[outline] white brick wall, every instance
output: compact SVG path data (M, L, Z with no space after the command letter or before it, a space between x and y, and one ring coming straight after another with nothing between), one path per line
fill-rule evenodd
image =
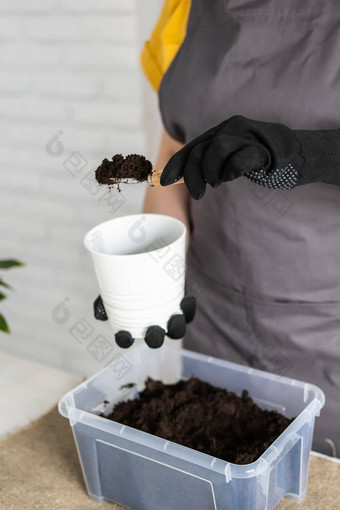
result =
M157 15L161 0L22 0L3 0L0 4L0 146L1 181L0 190L0 258L15 257L27 263L25 268L8 271L5 276L15 289L6 301L0 302L0 309L6 315L12 330L12 336L0 335L0 349L86 375L99 369L118 351L115 346L110 356L97 360L87 350L88 344L101 333L114 346L109 326L95 321L92 316L92 302L98 292L91 265L82 243L83 236L92 226L113 216L131 213L141 209L143 187L124 187L121 194L105 195L105 189L97 189L86 178L104 157L117 153L141 152L152 158L155 150L155 129L159 124L156 109L156 100L143 80L139 66L139 56L142 40L149 31ZM75 338L73 326L80 318L86 318L86 326L91 333L87 339ZM65 298L67 307L58 312L58 306ZM71 165L72 154L79 166Z

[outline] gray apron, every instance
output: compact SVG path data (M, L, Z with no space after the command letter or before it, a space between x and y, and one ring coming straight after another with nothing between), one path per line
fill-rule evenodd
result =
M323 184L312 184L288 191L268 190L242 178L214 189L209 188L201 201L191 201L192 236L188 252L188 288L198 299L198 312L184 339L185 347L208 354L313 383L321 387L326 395L326 404L317 420L313 448L327 454L340 453L340 187ZM235 114L240 114L258 120L284 123L294 129L338 129L340 121L340 0L193 0L185 40L162 81L159 95L160 107L165 127L174 138L186 143L204 131Z

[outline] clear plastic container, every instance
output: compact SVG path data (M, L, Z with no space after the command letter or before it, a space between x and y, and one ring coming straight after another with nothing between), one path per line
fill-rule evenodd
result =
M59 402L59 412L68 418L72 427L89 496L98 503L107 500L119 503L133 510L272 510L284 496L299 503L305 496L312 439L315 418L324 404L324 394L319 388L313 385L180 349L169 347L153 350L143 346L138 346L122 355L118 354L111 364L106 368L68 393ZM109 413L116 402L135 397L144 386L144 382L148 376L170 383L196 376L215 385L235 392L240 395L243 389L247 389L255 402L262 408L276 410L288 417L297 417L259 459L249 465L236 465L106 419L95 414L102 411ZM137 383L138 387L126 388L120 387L131 382ZM103 405L104 400L109 401L108 405Z

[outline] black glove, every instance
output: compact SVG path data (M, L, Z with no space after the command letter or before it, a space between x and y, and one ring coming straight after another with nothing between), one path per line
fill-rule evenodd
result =
M203 197L207 183L214 187L222 183L244 176L268 188L288 190L300 185L316 182L322 182L340 185L340 130L312 131L292 130L283 124L256 121L240 116L233 116L190 142L173 156L166 165L161 176L161 186L168 186L184 176L184 181L191 196L197 200Z
M167 325L167 331L156 325L149 326L147 329L144 340L150 348L158 348L162 346L164 342L165 335L172 339L179 339L184 336L186 329L186 324L191 322L194 318L196 310L196 299L192 296L186 296L181 300L180 307L183 313L172 315L169 319ZM115 334L115 339L118 346L122 348L129 348L134 343L134 339L129 331L121 330ZM98 296L93 304L95 318L104 321L108 320L104 305L101 296Z

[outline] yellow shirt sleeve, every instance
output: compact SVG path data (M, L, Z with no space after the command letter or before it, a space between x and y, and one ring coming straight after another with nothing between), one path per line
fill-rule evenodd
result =
M149 40L145 42L141 55L141 63L143 70L154 89L158 91L161 80L164 74L170 65L185 37L190 8L190 4L191 0L165 0L160 16L156 24Z

